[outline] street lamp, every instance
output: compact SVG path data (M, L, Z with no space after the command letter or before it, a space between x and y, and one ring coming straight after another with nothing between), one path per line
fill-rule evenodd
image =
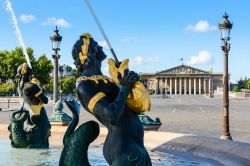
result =
M62 39L62 35L61 37L58 32L59 32L56 25L56 29L54 31L52 36L50 36L50 38L52 45L52 50L54 50L54 55L52 55L52 57L54 60L54 79L53 96L53 105L55 106L55 104L58 100L58 60L60 57L60 55L58 55L58 51L60 50L60 44ZM52 111L55 111L55 108L54 106L53 108L54 110Z
M228 85L229 87L228 80L228 53L230 49L230 44L227 42L231 39L230 36L230 29L231 31L233 24L228 20L228 16L225 12L225 14L221 23L219 23L219 28L221 31L221 36L222 44L223 44L221 47L224 54L224 61L223 80L223 126L221 136L220 138L223 139L232 140L232 138L229 131L229 104L228 89L229 91Z
M54 79L53 98L53 112L49 118L49 122L50 121L52 125L69 125L69 124L72 119L71 117L61 110L63 110L63 104L61 100L59 102L58 99L58 60L60 57L60 55L58 55L58 51L60 50L60 45L62 38L63 37L59 35L59 31L56 25L56 28L53 33L51 37L50 35L50 39L52 44L52 50L54 50L55 54L51 56L54 60ZM62 91L59 92L62 94Z

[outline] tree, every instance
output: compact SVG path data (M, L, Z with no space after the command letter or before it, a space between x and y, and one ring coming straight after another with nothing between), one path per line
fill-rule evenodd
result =
M246 84L246 88L250 90L250 80L247 80Z
M36 62L36 63L33 68L33 72L34 76L35 77L40 81L41 85L44 85L50 82L51 79L49 74L50 74L53 68L52 62L47 58L45 54L41 55L43 56L40 56Z
M50 79L48 83L43 85L42 87L46 92L47 93L53 93L53 79Z
M77 76L77 70L76 69L72 69L71 73L72 75L72 77L73 75L75 79Z
M0 63L1 61L0 66L0 83L6 83L6 82L8 79L8 77L6 73L7 73L7 65L6 60L7 56L6 58L7 51L0 51Z
M67 77L69 78L64 78L62 82L62 89L64 94L74 94L76 91L76 86L75 84L76 80L75 78Z
M19 67L22 63L26 62L25 56L23 54L22 48L18 47L17 46L14 50L10 51L0 51L0 79L1 83L2 83L6 82L9 78L15 85L16 88L18 83L16 77L17 71L18 65ZM48 84L50 80L49 73L50 73L52 69L52 65L51 61L47 59L47 58L44 54L38 58L38 60L35 58L33 49L31 48L27 48L27 52L32 66L34 76L39 79L42 85Z
M15 85L16 86L17 86L17 82L16 78L17 70L18 66L25 62L26 62L26 61L23 54L22 49L19 47L18 47L13 50L9 52L8 50L6 53L6 61L5 61L7 66L7 70L5 74L6 74L9 79L12 80ZM29 54L30 58L30 59L34 59L35 58L31 58L32 55L33 57L33 54ZM32 50L29 50L29 53L34 53L30 51Z
M242 79L238 81L238 88L241 89L246 89L246 85L244 79L243 81Z
M240 89L238 85L234 85L233 90L235 92L240 92Z

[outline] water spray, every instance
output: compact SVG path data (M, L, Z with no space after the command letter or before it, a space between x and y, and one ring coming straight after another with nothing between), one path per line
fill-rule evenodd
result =
M21 45L23 53L25 56L25 58L29 67L32 68L29 57L27 53L23 38L22 37L21 31L20 31L16 17L10 1L11 0L6 0L6 9L9 13L10 12L12 22L14 30L16 34L16 36L18 40L20 45Z

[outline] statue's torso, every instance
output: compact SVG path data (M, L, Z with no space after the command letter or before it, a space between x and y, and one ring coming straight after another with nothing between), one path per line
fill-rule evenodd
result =
M126 106L121 117L117 124L113 125L113 124L107 122L104 118L99 116L93 112L93 114L102 124L108 128L108 134L104 146L104 156L106 160L110 163L122 153L130 153L131 147L135 143L140 147L144 148L143 143L143 136L144 134L142 125L137 114L133 111L132 111ZM78 98L85 109L88 110L88 103L90 99L95 95L91 94L93 90L89 88L88 95L81 93L82 89L81 86L91 86L88 84L94 84L96 89L94 89L99 91L97 92L102 92L106 94L106 98L111 104L115 100L119 92L119 87L112 82L105 83L99 80L97 84L95 81L79 81L77 87L77 92Z
M41 87L36 84L30 83L26 83L23 89L23 96L25 101L30 104L34 105L38 105L40 101L35 95L40 91L42 90Z

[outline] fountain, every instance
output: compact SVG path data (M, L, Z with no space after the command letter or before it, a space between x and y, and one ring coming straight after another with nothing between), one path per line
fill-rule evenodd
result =
M27 53L23 38L19 27L18 24L14 11L11 4L10 0L6 0L6 9L10 14L14 30L16 34L18 40L22 48L23 53L25 56L26 61L30 68L32 68L31 65L29 57Z

